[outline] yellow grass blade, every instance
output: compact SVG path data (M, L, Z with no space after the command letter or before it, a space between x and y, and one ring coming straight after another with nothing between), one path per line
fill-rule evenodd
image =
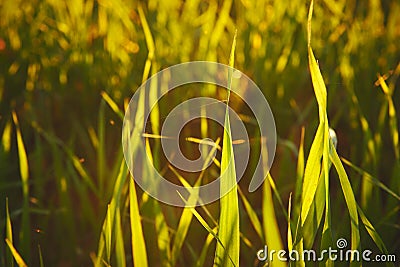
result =
M259 220L255 210L253 208L250 203L246 197L246 196L241 190L239 186L238 188L239 194L241 198L246 211L249 217L250 221L254 228L256 232L262 241L266 240L265 239L261 224L260 220Z
M102 97L106 102L109 106L120 119L122 120L124 119L124 115L123 113L118 106L110 96L104 91L102 91L101 94Z
M175 236L172 248L171 257L171 265L174 266L180 254L180 251L183 245L183 243L187 235L188 230L192 220L193 214L187 207L185 207L180 217L178 227ZM188 201L190 206L196 205L197 201L201 201L198 195L198 190L194 190L186 180L182 177L173 169L172 169L178 178L185 187L189 190L190 194ZM200 186L204 173L205 168L212 159L212 157L219 146L220 138L218 138L213 147L210 151L205 159L202 170L203 170L198 178L195 183L194 187ZM205 206L202 207L205 208Z
M146 246L145 243L139 210L135 185L133 179L130 179L129 188L130 207L130 211L131 237L131 241L133 258L133 262L134 266L141 266L146 267L148 266Z
M262 212L263 216L263 223L264 235L266 239L266 245L268 246L269 250L273 250L278 251L283 249L282 241L275 213L272 195L270 183L266 181L263 184ZM280 267L286 266L286 263L275 259L275 260L269 263L273 267Z
M5 240L13 256L19 267L27 267L27 265L21 256L18 252L13 245L10 240L6 239Z
M30 229L29 206L29 171L28 160L26 151L22 135L17 116L18 115L13 111L12 116L16 127L17 141L18 150L20 173L22 185L23 197L22 218L22 222L20 236L21 252L23 256L29 259L30 243Z
M12 245L13 242L13 237L11 220L9 212L8 198L6 198L6 239L8 239ZM8 265L9 266L13 267L14 265L14 261L12 257L12 253L11 255L7 249L6 254L6 261Z

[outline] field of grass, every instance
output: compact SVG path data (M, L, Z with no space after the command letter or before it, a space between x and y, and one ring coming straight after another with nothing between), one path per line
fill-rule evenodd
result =
M0 6L0 198L0 266L162 266L400 266L400 146L399 142L400 78L400 2L396 0L318 0L312 1L242 0L160 0L138 1L73 0L69 1L39 0L2 0ZM132 145L133 156L147 154L154 167L167 179L185 187L190 194L181 197L187 207L174 207L153 199L136 184L125 161L121 142L124 115L130 99L143 82L157 72L173 65L190 61L211 61L233 66L251 78L263 92L274 115L277 135L276 153L271 170L264 169L266 179L258 190L249 193L248 188L257 161L264 148L251 112L229 88L197 84L185 85L164 96L152 110L149 120L143 123L145 146ZM221 188L235 183L237 174L231 161L242 159L233 153L240 140L232 139L228 112L223 126L203 118L189 122L179 137L180 148L187 158L196 159L203 147L199 140L206 138L213 140L207 160L212 164L201 172L183 172L171 165L162 150L160 130L170 111L181 102L202 95L223 101L238 113L248 131L251 154L243 178L230 192L211 204L193 207L193 203L202 201L193 187L207 183L222 175ZM293 251L337 249L339 238L347 242L345 250L372 250L371 258L378 254L395 255L396 262L335 261L326 257L319 262L305 261L261 261L256 257L260 249ZM142 97L137 109L145 108L154 96L150 94ZM152 174L144 168L141 175L146 178Z

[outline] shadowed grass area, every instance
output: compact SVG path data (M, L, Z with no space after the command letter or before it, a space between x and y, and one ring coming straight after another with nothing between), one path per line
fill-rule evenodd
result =
M394 254L400 252L399 233L400 166L399 123L400 48L397 44L400 37L399 1L360 0L282 1L263 0L257 1L184 1L176 0L126 1L74 0L67 3L47 0L20 1L4 0L0 5L0 229L0 266L267 266L317 266L311 261L280 262L275 254L273 262L257 260L257 253L267 245L270 250L322 251L330 247L337 248L337 239L344 238L348 243L345 249L370 249L374 254ZM262 90L273 111L277 128L278 142L274 163L261 188L252 193L246 191L262 149L252 112L230 90L211 85L189 85L167 94L153 108L148 119L137 129L144 130L145 147L137 145L138 140L131 138L131 154L147 155L156 169L171 181L184 186L190 194L181 197L188 207L182 208L169 206L155 200L136 185L124 160L121 143L122 127L123 118L131 96L141 84L158 71L175 64L195 60L208 60L231 65L248 75ZM251 152L249 164L241 181L217 202L194 208L193 203L202 201L193 187L211 182L222 174L221 188L236 182L235 161L242 158L232 153L242 140L232 140L228 113L223 126L206 119L193 120L180 132L179 143L184 155L192 159L211 146L211 151L205 160L211 165L199 173L185 172L170 164L161 149L161 129L168 113L182 101L199 96L207 96L223 101L237 112L248 130ZM142 94L137 110L144 110L165 87L153 83L149 94ZM332 266L361 266L361 262L333 261L325 257L320 264ZM152 175L149 170L142 169L142 177ZM364 262L362 266L375 266L376 262ZM332 137L332 129L336 133L337 147Z

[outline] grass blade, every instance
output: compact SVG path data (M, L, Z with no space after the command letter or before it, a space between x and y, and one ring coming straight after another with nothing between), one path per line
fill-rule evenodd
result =
M371 223L365 215L360 207L360 206L357 205L358 212L361 220L365 227L367 231L375 243L382 253L389 254L389 253L385 245L380 236L375 229ZM394 266L394 264L388 261L387 266Z
M6 198L6 239L8 239L12 245L13 241L12 226L9 211L8 198ZM14 261L12 257L12 253L11 255L7 249L6 251L6 260L7 266L13 267L14 265Z
M159 202L155 198L150 198L151 211L155 221L155 228L156 232L158 249L159 249L161 266L170 266L171 257L170 244L170 236L167 224ZM150 146L148 139L146 139L146 145L145 150L150 164L154 164L152 152ZM149 165L147 165L142 172L144 177L149 177L150 173L149 169ZM143 149L143 147L139 147L139 151ZM142 196L148 196L146 193ZM155 183L153 186L157 186Z
M6 239L5 240L13 256L19 267L27 267L27 265L21 256L18 252L13 245L10 240Z
M16 129L18 150L20 173L22 185L23 197L22 218L22 222L20 235L21 253L29 260L30 234L29 201L29 171L28 160L27 155L18 120L17 116L15 112L13 112L12 115Z
M400 201L400 196L397 194L384 184L367 172L353 164L348 160L344 158L341 158L342 161L347 165L353 169L357 172L362 175L362 177L368 180L377 186L397 200Z
M326 150L325 143L328 134L327 129L326 103L326 88L320 71L311 48L311 22L313 7L313 0L311 2L308 19L308 47L309 67L310 71L315 94L317 99L319 111L319 125L310 150L305 169L303 183L301 213L301 220L303 226L306 219L313 201L318 185L320 174L322 168L321 163L321 158L323 158ZM327 159L325 156L325 162Z
M109 256L111 252L112 235L112 231L115 220L116 213L119 208L122 191L126 180L127 174L127 169L126 165L124 161L122 161L120 167L116 181L114 186L114 190L112 198L107 210L106 216L103 223L102 230L98 246L98 250L96 259L95 266L101 266L103 260L104 252L106 252L106 256L109 264Z
M99 108L98 119L98 127L97 125L98 139L96 143L95 141L95 147L97 150L97 167L98 185L99 195L102 196L104 195L104 185L106 165L105 148L105 105L104 101L102 101ZM92 135L95 136L95 134Z
M2 144L4 152L8 153L10 152L11 144L11 139L12 125L10 121L8 121L5 126L3 131L2 138Z
M130 179L129 187L130 209L131 238L132 251L133 257L133 262L134 266L141 266L146 267L148 266L147 255L146 247L144 239L142 226L140 216L135 185L133 179Z
M358 219L357 205L352 188L347 175L343 166L335 149L333 149L331 155L331 160L337 171L339 178L340 183L345 199L347 207L349 211L351 227L351 250L360 250L361 245L360 244L359 222ZM349 265L351 266L358 265L354 262Z
M125 267L126 265L126 260L124 246L124 242L122 230L121 219L120 209L119 208L116 210L115 219L114 231L115 239L115 250L116 266L121 267Z
M192 220L193 214L188 208L184 208L184 209L179 220L178 228L177 229L174 240L172 248L171 257L171 265L174 266L180 254L181 250L182 247L190 226ZM196 197L194 193L192 193L189 198L188 202L191 203L195 203L196 200L190 199L194 197Z
M395 152L396 159L400 161L400 154L399 135L397 122L396 115L396 111L392 96L394 90L391 90L386 83L384 78L380 75L378 75L378 82L380 85L387 99L388 104L389 122L390 132L392 136L392 141Z
M302 196L301 215L301 221L303 226L306 219L313 201L318 185L319 177L320 177L321 165L322 150L323 148L322 144L323 140L323 128L321 124L318 127L318 128L307 159L304 175L303 182Z
M324 214L325 204L325 180L320 178L318 184L312 205L310 209L304 224L302 228L302 233L308 233L304 235L304 245L307 249L311 248L315 240L320 225Z
M192 220L193 214L186 206L181 215L175 237L172 249L171 258L171 265L174 266L179 256L182 246L187 234L190 225ZM190 194L188 201L187 201L191 207L196 204L199 200L198 193L198 189L193 190L189 183L173 169L171 170L176 174L178 178L185 187L189 190ZM202 171L200 175L196 181L194 187L200 186L204 173L205 168L213 158L212 157L219 146L220 138L218 138L214 144L212 148L206 157L203 166Z
M120 108L118 106L110 96L104 91L102 91L101 94L102 97L105 101L118 117L122 120L124 119L124 115Z
M238 188L239 194L243 202L243 204L247 213L249 217L249 219L255 230L258 235L263 242L264 240L264 236L260 220L259 220L257 215L255 211L248 200L247 199L245 195L241 190L239 186Z
M159 251L161 257L160 262L161 260L161 266L170 266L171 255L170 248L170 237L167 224L163 213L161 208L159 204L155 199L151 198L150 200L153 209L152 210L155 221L155 225L157 237L157 243Z
M304 157L304 141L305 129L306 128L302 127L300 141L300 143L298 151L297 170L296 175L296 185L295 189L294 202L296 203L300 203L301 201L301 193L303 181L304 173L305 160ZM297 214L297 210L294 210L295 214Z
M31 125L47 142L51 144L55 144L62 148L62 149L68 157L69 161L73 164L74 167L88 187L97 195L95 196L99 196L99 192L95 185L94 186L93 180L89 175L79 158L76 156L69 146L68 146L60 139L56 136L51 133L47 132L43 129L35 122L34 121Z
M263 187L262 209L263 219L264 235L266 239L266 244L270 250L274 250L277 251L283 249L280 233L278 225L276 218L273 201L270 183L268 182L264 182ZM286 266L286 263L278 260L274 261L270 263L272 267L281 266Z
M111 216L110 205L108 205L107 213L106 218L104 237L105 241L106 254L107 262L110 263L111 254L112 238L112 221Z
M288 251L291 251L293 248L293 240L291 226L291 206L292 194L291 192L289 196L288 207L288 222L287 237L288 247Z
M313 1L311 1L308 17L308 27L307 31L308 35L308 60L310 73L315 95L317 100L319 112L319 124L316 136L313 143L317 145L317 150L316 155L312 154L316 151L310 151L309 158L313 157L317 166L317 171L310 173L310 178L307 177L307 166L306 167L304 181L306 184L306 178L309 179L306 189L310 190L310 195L303 191L303 197L308 198L305 209L302 212L302 220L306 220L303 216L307 214L311 203L310 199L315 196L320 198L314 200L317 204L321 202L322 195L315 195L318 185L318 180L323 179L324 184L325 216L321 244L321 249L324 249L332 245L331 218L330 196L329 183L329 160L330 142L328 121L327 112L327 90L319 67L311 47L311 22L313 10ZM325 264L331 266L333 262L329 261ZM320 162L322 157L322 165Z
M208 249L211 243L214 239L213 235L210 232L207 236L206 240L203 246L202 245L202 250L200 255L198 258L195 266L198 267L203 267L206 259ZM213 230L214 232L214 229Z
M151 65L155 55L155 49L154 40L152 36L150 28L147 22L146 17L144 13L143 8L141 4L139 4L138 7L138 12L140 20L142 24L143 29L148 50L148 54L145 65L142 78L142 83L144 83L147 79L149 75L151 67Z
M39 260L40 267L44 267L44 263L42 255L42 253L40 245L38 245Z
M207 231L210 234L216 239L218 244L225 250L225 247L215 230L211 228L205 220L190 203L186 200L184 198L179 192L177 192L185 203L188 208L200 223ZM234 264L234 262L230 255L227 255L232 265Z
M228 193L220 197L220 216L218 232L218 236L225 248L218 244L217 245L214 262L214 266L230 266L231 262L227 259L231 258L233 266L239 266L240 242L239 219L238 192L237 191L236 174L232 142L228 109L228 102L227 105L224 126L223 142L221 164L220 190L223 195L226 191ZM233 68L234 54L236 43L236 35L235 35L232 47L230 59L230 64ZM228 100L229 102L231 80L232 78L232 71L229 71L228 84Z

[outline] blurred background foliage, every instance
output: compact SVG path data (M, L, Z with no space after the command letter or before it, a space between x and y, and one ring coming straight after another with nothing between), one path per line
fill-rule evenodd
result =
M296 154L302 126L306 127L305 144L308 151L318 121L317 108L308 71L306 29L308 1L195 0L191 1L169 0L132 1L78 0L65 1L45 0L3 0L0 4L0 134L2 141L0 152L0 223L4 227L5 201L7 196L15 234L22 231L23 198L28 197L29 239L14 239L26 261L38 263L37 246L39 243L47 266L87 266L90 262L89 254L96 251L102 223L115 181L115 173L121 159L121 120L106 104L101 95L105 91L122 109L137 88L141 84L147 57L151 62L151 73L178 63L196 60L209 60L227 64L234 31L238 31L235 66L249 76L262 89L270 104L275 117L280 140L272 173L286 205L289 192L294 190L296 171ZM328 111L332 127L338 132L338 153L386 184L396 193L400 193L399 145L395 137L399 123L398 117L389 116L387 96L376 81L381 74L391 89L395 110L399 112L400 36L400 1L318 0L314 8L312 44L328 89ZM357 199L382 236L388 248L399 251L399 211L398 204L349 167L350 178ZM29 195L23 194L15 123L12 118L12 111L18 116L29 164ZM142 6L153 40L145 40L144 23L140 18L138 5ZM278 220L285 232L284 214L277 211ZM334 214L341 214L341 205L333 205ZM0 242L1 256L6 253L6 243ZM250 200L257 202L261 197L249 195ZM333 218L333 222L340 223L340 219Z

